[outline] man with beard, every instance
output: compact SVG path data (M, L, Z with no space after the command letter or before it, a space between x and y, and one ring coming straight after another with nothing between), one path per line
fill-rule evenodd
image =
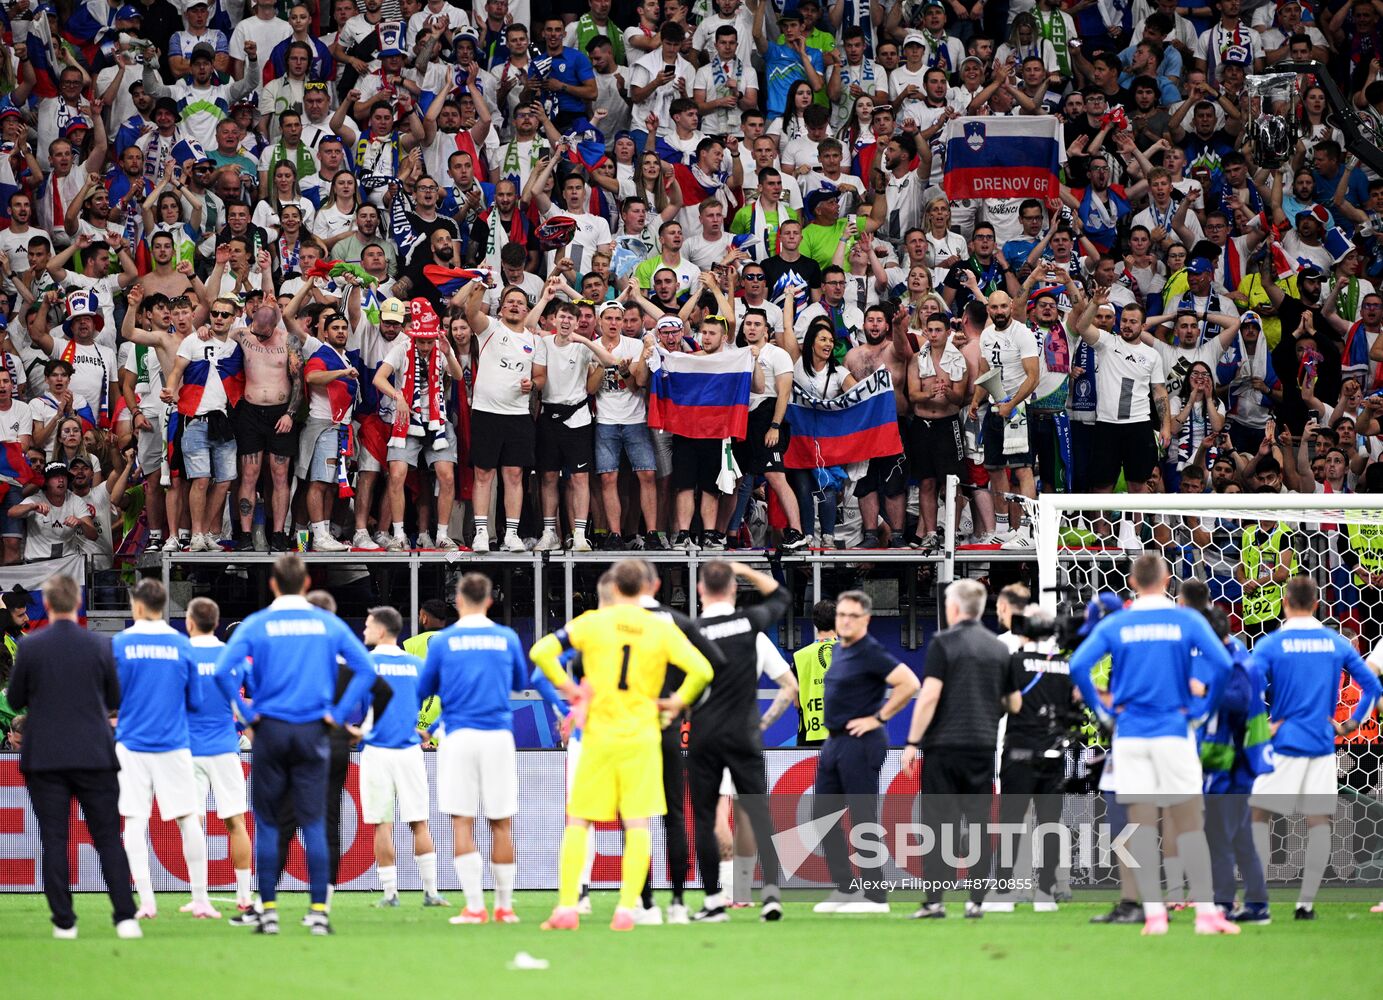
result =
M1221 330L1215 339L1202 340L1199 316L1188 311L1182 311L1172 315L1152 317L1145 322L1141 342L1154 348L1161 357L1169 397L1179 396L1185 375L1193 363L1200 361L1214 368L1221 354L1230 347L1238 333L1240 322L1239 317L1223 314L1211 314L1205 318L1213 323ZM1173 342L1169 343L1158 335L1159 328L1173 321Z
M921 157L915 170L910 165L920 152L916 138L907 132L888 139L884 155L884 170L875 184L876 189L882 189L883 197L875 197L870 226L876 234L899 249L908 230L921 226L923 221L924 197L929 169L929 157Z
M871 306L865 310L863 324L864 342L850 349L844 358L844 365L857 381L862 381L882 368L887 368L892 380L901 441L908 441L907 415L909 411L907 370L913 351L906 333L906 318L902 316L890 320L889 312L883 306ZM905 508L908 472L906 456L901 454L872 458L864 475L855 485L864 534L861 546L865 548L880 548L880 510L890 531L890 547L899 548L905 545Z
M804 333L815 319L824 317L831 320L837 337L836 358L843 358L848 350L861 341L861 333L864 323L864 315L859 308L845 301L846 284L844 271L839 266L831 265L824 268L820 282L821 298L801 311L794 321L794 328Z
M763 264L770 299L781 307L788 287L797 287L801 290L818 289L821 285L821 270L816 261L804 255L801 251L803 228L801 222L794 218L786 218L779 224L776 254L766 259ZM805 303L810 292L803 292L799 307Z
M495 203L495 185L480 180L475 174L476 156L469 151L458 150L451 153L447 161L447 181L444 185L441 211L444 216L457 219L463 227L468 236L474 234L474 224L485 209Z
M91 193L87 189L89 176L100 177L105 159L105 149L94 150L90 159L91 171L86 164L75 163L73 143L66 139L56 139L46 148L51 165L36 194L37 220L40 227L50 233L58 246L66 246L70 238L64 227L67 209L74 200L81 201Z
M513 136L507 144L499 147L489 153L490 176L497 180L506 179L512 182L516 192L522 189L532 171L538 167L547 150L544 140L537 136L540 125L539 108L535 105L522 105L513 115Z
M1013 490L1035 499L1031 430L1027 417L1027 404L1038 384L1042 354L1031 329L1013 319L1012 301L1006 292L997 291L988 297L989 325L981 335L979 376L969 410L970 419L977 419L980 405L992 395L981 377L992 369L998 369L1001 388L986 416L983 432L984 444L984 467L989 472L993 491L1000 496ZM1022 528L1023 507L1016 502L1007 504L1011 531L998 537L1003 543L1032 546L1031 533Z
M486 316L481 282L473 281L462 289L460 302L480 351L474 379L471 420L471 459L475 469L473 496L476 532L471 548L477 552L490 552L489 516L496 470L503 476L505 517L504 549L511 552L527 551L518 531L523 498L523 470L534 466L535 434L530 405L534 335L524 326L530 307L524 290L510 286L501 295L497 320Z
M460 546L449 536L449 522L455 497L456 435L454 424L447 411L451 384L464 378L464 372L454 353L450 336L442 335L439 318L426 300L414 298L409 306L408 340L395 342L373 374L374 390L392 400L394 413L387 455L389 474L389 507L393 515L392 528L387 547L391 551L403 551L409 547L403 531L404 482L410 468L430 467L437 486L436 547L445 552L456 552ZM425 524L420 515L418 547L430 547Z
M530 224L524 213L520 210L518 189L514 181L506 175L495 182L493 203L490 208L480 213L472 225L468 247L470 264L482 264L494 268L501 267L501 250L511 242L517 221L521 239L513 241L525 249L531 266L536 266L537 250L527 251Z
M150 258L152 262L151 270L139 279L139 283L146 293L162 295L170 299L196 291L195 284L186 272L191 270L190 263L186 270L174 265L175 245L171 234L167 232L156 232L149 239Z
M247 325L234 327L229 336L242 350L245 377L243 397L232 412L239 462L239 474L233 535L236 550L249 549L255 502L265 453L269 455L271 486L268 507L269 544L272 551L288 551L289 538L283 528L288 514L291 464L297 452L298 429L294 421L302 398L302 383L299 374L301 348L296 335L288 332L280 322L278 310L269 304L254 312ZM233 301L222 298L213 303L213 313L221 312L221 322L231 322L240 311Z
M480 164L480 173L485 174L485 164L481 159L492 124L490 111L477 79L473 74L466 78L464 91L455 90L454 77L448 76L442 81L440 91L433 99L444 101L437 118L437 134L423 149L423 159L429 175L440 179L452 173L452 163L458 153L465 153L470 157L472 178L476 174L475 165ZM454 71L450 64L438 63L450 72ZM476 70L475 64L471 62L471 69Z
M354 262L362 261L366 246L380 246L385 254L387 274L395 274L397 267L397 246L380 229L380 211L375 205L363 204L357 211L355 218L355 228L333 247L333 255L336 259Z

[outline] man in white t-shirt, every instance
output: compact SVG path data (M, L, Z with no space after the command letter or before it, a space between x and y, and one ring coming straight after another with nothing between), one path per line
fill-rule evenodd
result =
M39 311L38 322L29 329L33 345L51 358L61 358L73 365L71 388L73 393L84 397L93 404L98 423L109 418L118 390L118 369L114 350L97 344L97 335L106 321L98 309L98 299L94 292L79 290L68 295L66 299L67 320L63 328L64 336L51 336L48 330L47 309ZM57 300L55 291L44 294Z
M22 452L27 452L32 442L32 415L28 403L14 399L14 383L8 368L0 368L0 442L17 444ZM19 562L24 534L24 525L20 519L10 518L7 509L0 517L0 536L3 540L3 557L0 561L6 566Z
M78 532L90 540L96 537L97 529L87 514L87 504L69 492L69 469L64 463L52 462L44 468L44 489L30 498L9 506L9 517L24 520L26 525L24 556L26 563L59 558L73 551L70 545Z
M96 538L90 539L79 531L72 540L76 550L90 557L92 568L96 570L110 570L114 565L112 523L113 508L124 508L123 496L133 464L134 446L129 444L121 455L116 473L96 482L96 473L90 459L82 455L73 456L69 464L71 494L86 504L87 516L97 528Z
M1013 319L1012 300L1006 292L996 291L988 297L989 324L980 336L979 375L970 407L970 419L977 419L980 405L992 397L983 430L984 448L983 465L990 472L992 490L998 495L995 507L1008 506L1010 532L996 536L1004 544L1032 546L1031 533L1022 526L1022 505L1002 500L1002 494L1014 491L1035 499L1034 452L1027 406L1040 378L1041 351L1031 328ZM992 370L997 370L999 385L996 393L992 380L983 377Z
M241 348L228 337L232 319L219 310L210 317L211 337L205 341L194 335L184 339L177 349L175 367L160 395L164 402L177 405L182 421L181 447L185 474L189 482L188 500L192 531L190 552L218 551L226 495L237 474L237 447L229 413L231 404L239 399L239 388L226 385L242 373Z
M571 174L564 179L561 186L563 209L551 204L545 214L546 219L560 214L572 218L577 224L570 244L566 248L566 258L572 262L573 272L578 275L588 269L593 254L597 252L612 253L614 244L608 221L603 217L589 213L589 193L585 182L579 174ZM553 274L556 265L556 250L548 253L548 271Z
M479 350L479 362L475 373L471 415L471 461L474 468L473 504L476 532L471 546L474 552L490 552L489 518L496 471L503 476L505 515L504 549L513 552L527 551L518 531L523 497L523 471L534 466L536 435L530 404L535 337L524 325L531 307L522 289L508 288L501 294L498 319L488 317L483 300L481 282L471 282L463 291L462 303Z
M618 539L621 547L636 547L637 533L622 533L623 506L618 486L621 457L626 455L638 483L640 509L644 519L643 549L666 549L668 544L664 536L658 532L656 476L657 458L651 433L646 423L645 391L649 381L647 362L648 352L639 340L622 335L625 308L617 303L605 303L600 306L597 317L602 349L616 362L603 368L596 389L597 420L595 439L596 470L600 477L605 511L614 539Z
M725 208L717 199L707 199L698 206L698 213L701 225L701 232L684 242L682 253L693 265L703 271L709 271L714 264L721 262L732 241L732 236L725 231Z
M1080 333L1082 340L1095 349L1097 402L1092 490L1103 493L1110 493L1122 472L1130 493L1145 493L1159 456L1158 441L1165 448L1171 441L1171 423L1162 358L1156 349L1140 342L1145 318L1143 307L1131 303L1122 309L1117 336L1088 324ZM1096 292L1096 305L1106 301L1103 293Z
M671 22L663 25L660 34L661 46L632 63L629 81L629 97L633 104L631 116L635 128L635 142L643 148L643 132L655 119L657 135L670 135L674 129L670 109L671 102L678 97L692 97L697 70L679 52L686 33L680 24Z
M287 21L279 18L275 0L256 0L251 15L240 21L233 30L229 45L232 78L238 81L243 79L248 69L255 74L259 73L263 63L249 59L245 42L252 42L257 56L264 62L268 61L269 55L279 43L291 37L292 29Z

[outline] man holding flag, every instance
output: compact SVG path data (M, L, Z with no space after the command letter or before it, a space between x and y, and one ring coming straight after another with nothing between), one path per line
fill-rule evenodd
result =
M349 333L349 323L339 312L328 310L323 316L324 342L304 365L303 372L309 395L308 418L301 433L298 458L298 477L308 480L307 506L312 528L312 546L315 551L344 551L350 547L332 537L330 526L334 497L329 487L334 483L340 496L350 497L352 493L346 469L346 461L352 450L351 420L359 385L359 373L347 358L345 351Z
M210 322L211 337L207 341L195 336L186 337L178 347L175 366L160 397L167 403L176 403L183 424L182 443L184 469L189 483L189 505L192 533L190 552L216 551L227 491L236 474L237 447L229 412L243 395L244 377L243 355L238 344L228 337L236 303L230 298L218 298Z

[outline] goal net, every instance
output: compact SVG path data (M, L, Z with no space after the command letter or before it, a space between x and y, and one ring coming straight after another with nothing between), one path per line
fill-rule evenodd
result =
M1041 604L1057 615L1083 615L1086 605L1103 592L1129 597L1127 578L1132 559L1144 552L1160 552L1171 569L1173 597L1186 579L1206 582L1213 602L1228 615L1231 631L1249 646L1278 627L1282 616L1282 586L1293 574L1309 574L1318 584L1321 604L1317 616L1350 640L1366 658L1383 665L1383 650L1375 654L1383 635L1383 496L1352 494L1201 494L1043 495L1036 503L1036 537ZM1339 795L1327 883L1337 886L1379 882L1383 877L1383 751L1377 723L1372 718L1353 734L1337 740ZM1305 823L1299 818L1274 823L1272 857L1265 859L1270 882L1292 881L1299 877L1305 845ZM1355 709L1360 692L1344 675L1335 716L1342 721Z

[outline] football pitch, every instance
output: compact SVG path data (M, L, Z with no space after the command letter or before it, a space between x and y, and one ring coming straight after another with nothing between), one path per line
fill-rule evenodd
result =
M332 938L315 938L297 923L307 899L298 893L280 896L283 930L277 939L176 913L187 896L160 896L160 917L145 924L143 941L116 940L105 895L78 895L79 941L54 941L42 895L0 896L0 954L6 955L4 995L19 998L245 998L290 996L459 998L538 997L796 998L907 997L992 990L1026 997L1216 995L1296 997L1316 996L1383 941L1383 916L1368 913L1369 900L1317 903L1317 920L1294 922L1289 897L1275 902L1273 926L1245 928L1237 938L1196 937L1189 912L1175 915L1167 938L1143 939L1137 926L1088 926L1088 917L1107 908L1108 902L1065 903L1057 914L992 914L974 922L962 919L959 898L944 921L907 921L916 901L895 901L891 916L813 916L807 903L788 903L783 921L762 925L755 909L734 910L729 924L645 927L623 934L608 930L615 894L596 893L595 912L576 933L542 932L538 925L550 911L555 893L517 893L518 926L450 926L447 911L421 909L420 893L404 893L400 909L374 910L375 894L349 893L335 897ZM549 963L545 970L510 968L520 951Z

